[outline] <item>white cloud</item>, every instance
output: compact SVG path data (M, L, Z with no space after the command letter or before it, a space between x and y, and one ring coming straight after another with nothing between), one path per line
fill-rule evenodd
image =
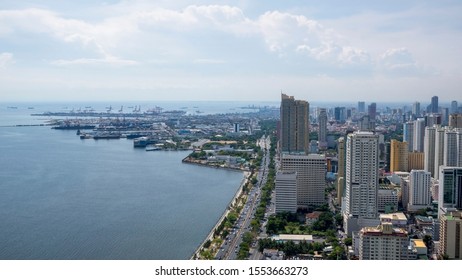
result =
M100 59L90 58L83 58L71 60L56 60L51 62L52 65L60 66L79 65L103 65L124 66L131 66L140 64L136 61L132 60L126 60L114 57L107 57L105 58Z
M317 60L324 60L333 63L349 64L368 63L368 55L366 51L353 47L343 45L333 31L325 27L318 22L302 15L298 15L276 11L267 12L253 20L245 16L241 8L224 5L205 5L201 6L191 5L181 10L177 10L155 7L142 11L138 10L134 11L127 10L125 14L114 16L110 16L99 22L92 23L81 20L65 18L51 11L40 9L32 9L0 12L0 25L6 26L5 30L20 30L40 34L46 34L64 42L72 44L79 44L87 50L91 50L103 58L99 59L106 62L107 58L115 55L135 38L146 44L155 44L158 37L174 30L178 35L210 29L223 33L229 33L235 36L251 36L262 39L270 52L276 53L280 56L302 54ZM99 60L86 59L77 61L79 63ZM169 38L175 38L175 34L170 33ZM160 45L155 45L157 50L162 49ZM169 50L170 46L165 46L164 50ZM173 39L172 44L178 43Z
M386 50L383 54L379 57L378 66L381 70L388 74L403 75L407 76L412 75L418 75L423 74L423 70L417 63L414 58L412 54L407 48L402 47L400 48L394 48Z
M13 56L13 54L12 53L4 52L5 53L0 53L0 69L4 69L9 65L13 63L14 63Z
M197 59L193 60L193 63L196 64L222 64L226 63L226 61L218 59L211 59L204 58L200 59Z

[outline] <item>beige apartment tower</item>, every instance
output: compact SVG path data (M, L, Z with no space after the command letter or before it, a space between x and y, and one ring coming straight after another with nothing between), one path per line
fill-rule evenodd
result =
M289 96L281 93L280 121L281 128L280 141L280 146L282 153L295 153L302 154L300 153L308 154L309 150L309 104L307 101L295 100L293 96Z
M390 161L390 172L394 172L399 171L405 172L408 171L408 143L406 142L401 142L394 139L392 139L390 144L391 148Z

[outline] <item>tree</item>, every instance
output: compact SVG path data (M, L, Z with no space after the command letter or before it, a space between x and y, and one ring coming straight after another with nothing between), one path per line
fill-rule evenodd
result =
M432 249L433 240L432 242L432 237L429 235L425 235L423 239L423 241L429 251L430 251L431 247Z
M351 246L352 244L352 239L350 236L348 239L347 237L344 241L345 245L347 246Z

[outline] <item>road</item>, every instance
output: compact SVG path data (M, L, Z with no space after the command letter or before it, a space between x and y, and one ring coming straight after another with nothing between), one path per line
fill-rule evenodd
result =
M237 259L240 245L243 239L244 234L251 231L251 222L254 218L257 209L261 199L261 191L267 180L268 171L270 159L269 157L270 141L270 137L265 137L263 136L257 143L261 148L263 152L263 156L261 165L257 175L257 184L250 191L246 202L232 230L220 248L215 258L220 259L232 260ZM251 257L255 255L253 252Z

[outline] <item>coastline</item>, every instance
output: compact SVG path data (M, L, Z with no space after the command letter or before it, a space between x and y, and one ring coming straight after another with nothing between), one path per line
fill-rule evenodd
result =
M228 169L234 171L243 171L244 175L244 177L241 181L240 186L233 197L228 204L225 209L223 213L212 228L211 229L209 233L204 239L194 252L189 259L192 260L198 259L197 256L199 256L200 252L203 248L205 243L210 240L211 241L212 241L215 230L217 229L230 212L231 205L239 198L242 193L244 187L249 181L249 179L252 173L249 171L245 171L238 169L229 168L225 168L223 169ZM187 163L200 165L203 166L208 166L198 163L187 162Z

